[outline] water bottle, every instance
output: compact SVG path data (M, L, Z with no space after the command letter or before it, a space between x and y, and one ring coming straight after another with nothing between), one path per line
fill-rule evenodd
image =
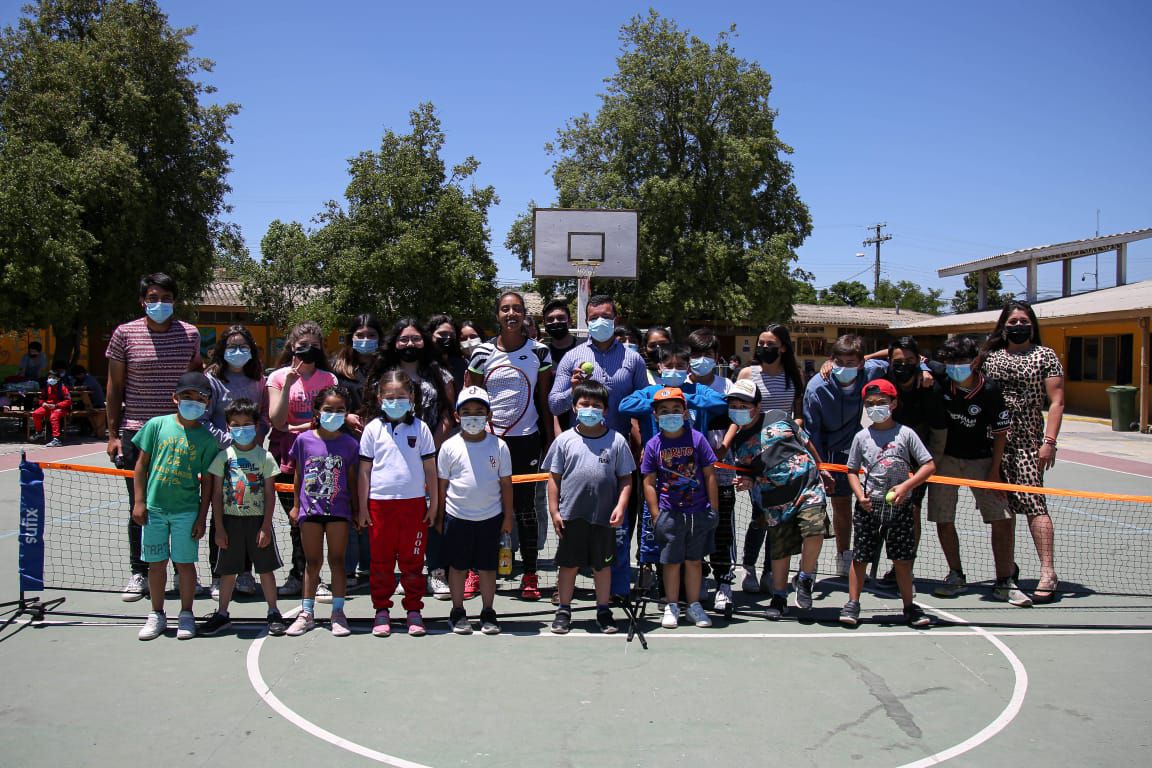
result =
M512 575L512 543L510 533L502 533L500 540L500 544L498 560L498 575L501 577L507 577Z

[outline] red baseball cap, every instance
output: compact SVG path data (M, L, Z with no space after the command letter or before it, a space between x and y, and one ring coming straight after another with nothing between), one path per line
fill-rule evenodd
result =
M680 388L673 387L663 387L654 394L653 399L653 403L669 400L678 400L686 404L686 400Z
M886 379L878 379L872 381L865 385L863 392L864 396L879 394L885 395L893 399L897 398L898 394L894 384L890 381Z

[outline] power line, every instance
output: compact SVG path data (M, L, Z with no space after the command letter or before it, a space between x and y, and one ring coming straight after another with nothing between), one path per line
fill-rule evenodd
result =
M881 230L887 226L886 223L877 223L868 228L875 230L875 235L863 241L864 246L871 245L875 245L874 284L874 300L879 300L879 295L881 264L881 244L892 239L892 235L888 234L882 235Z

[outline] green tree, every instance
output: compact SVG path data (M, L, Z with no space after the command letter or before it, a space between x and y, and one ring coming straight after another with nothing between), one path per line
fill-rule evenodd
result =
M794 288L793 293L793 303L810 304L816 304L818 301L818 295L813 283L816 276L812 273L797 267L792 270L791 276Z
M797 285L790 276L796 249L811 232L811 220L793 182L792 166L784 158L792 151L775 132L776 110L770 106L771 77L756 63L738 57L732 49L733 27L709 45L654 11L634 18L621 28L622 49L596 114L573 117L546 148L555 159L551 170L559 207L632 208L640 210L639 279L612 287L634 319L667 321L681 332L687 322L711 319L754 323L789 319ZM510 247L528 268L531 225L519 220L510 234Z
M943 303L941 299L942 289L923 289L917 284L907 280L901 280L894 284L887 280L881 280L878 293L870 302L870 306L881 307L899 307L900 309L931 314L938 314Z
M868 306L870 294L868 287L859 281L839 281L830 286L819 290L817 303L825 305L854 306Z
M979 310L978 294L978 273L969 273L964 275L964 289L956 291L951 301L953 312L960 313L974 312ZM998 308L1013 298L1014 294L1010 292L1002 292L1003 286L1000 273L996 271L987 272L987 308Z
M350 181L345 191L346 207L331 200L316 220L322 226L308 233L298 224L273 223L264 241L262 261L245 279L246 295L255 308L269 317L316 320L327 328L339 327L352 314L370 311L389 321L408 314L423 318L440 311L467 317L491 314L495 293L496 266L489 249L488 210L498 199L493 187L464 186L480 165L470 156L448 171L441 155L445 137L433 106L425 103L410 113L410 134L385 133L378 151L364 151L349 161Z
M115 322L137 312L137 276L154 271L169 272L182 284L182 299L193 298L211 278L215 239L228 187L228 120L239 111L234 104L208 105L201 100L214 90L196 79L201 72L211 72L212 62L191 56L190 31L173 29L154 0L40 0L13 26L0 31L0 329L54 326L60 341L56 355L72 358L83 326Z

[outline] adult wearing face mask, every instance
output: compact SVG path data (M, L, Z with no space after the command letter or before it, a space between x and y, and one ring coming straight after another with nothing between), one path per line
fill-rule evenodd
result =
M384 335L382 325L374 315L367 313L354 317L346 330L344 345L329 359L329 366L339 385L348 391L346 423L354 437L360 437L364 424L361 412L364 401L364 388L368 381L382 339Z
M588 301L586 312L589 328L589 339L566 354L558 366L548 399L549 409L556 415L572 412L572 388L589 377L604 384L609 393L608 405L604 413L605 424L626 437L631 433L631 420L620 413L619 406L624 397L648 385L646 368L643 359L637 352L626 349L614 334L617 312L614 300L608 295L594 295ZM617 557L613 566L612 595L626 595L631 588L631 561L628 555L629 527L624 525L617 529Z
M449 314L435 314L428 321L425 330L432 337L435 347L440 352L442 366L451 373L456 393L463 390L469 357L475 346L471 346L466 354L461 345L461 329ZM476 347L480 342L478 336Z
M554 299L544 306L544 327L547 337L545 342L549 348L554 366L558 366L564 357L577 346L577 339L571 332L571 317L566 299ZM567 430L571 425L571 413L564 413L556 416L560 430Z
M107 454L117 467L127 469L135 468L137 451L132 439L149 419L176 412L171 395L184 372L202 370L199 332L195 326L173 318L173 307L179 291L175 280L164 273L154 273L140 278L139 299L145 316L118 326L112 333L106 352L108 371L106 398L108 433ZM128 527L130 577L120 598L127 602L140 600L147 591L148 566L141 558L141 527L129 518ZM129 477L126 483L130 510L134 505L134 483Z
M1064 372L1055 351L1040 344L1039 323L1029 302L1017 300L1006 305L982 350L984 375L1000 382L1011 419L1002 466L1002 473L1006 482L1019 485L1042 486L1044 473L1054 466L1064 407ZM1040 579L1032 596L1033 602L1050 602L1058 595L1059 582L1054 566L1054 536L1053 525L1043 494L1008 493L1008 507L1014 516L1025 515L1040 560ZM1046 400L1048 404L1047 420L1043 417Z
M832 368L829 378L817 375L808 382L803 399L804 426L819 454L826 463L846 464L854 436L859 431L863 409L862 390L868 382L882 377L887 373L888 365L885 361L864 359L862 338L854 334L847 334L837 338L832 347ZM833 510L833 525L838 554L837 575L846 578L851 561L852 505L853 495L844 472L832 473L836 483L829 494Z

